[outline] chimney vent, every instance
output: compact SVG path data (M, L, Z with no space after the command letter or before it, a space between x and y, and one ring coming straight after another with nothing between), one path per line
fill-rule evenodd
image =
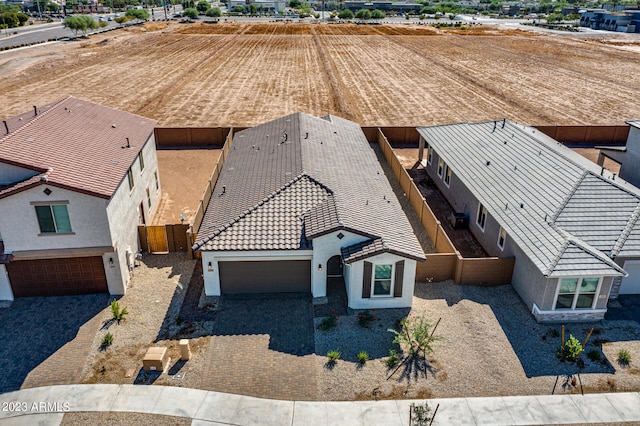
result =
M6 120L3 120L4 126L5 126L6 134L9 134L9 128Z
M34 109L34 116L37 116L38 114L37 106L34 105L33 107Z

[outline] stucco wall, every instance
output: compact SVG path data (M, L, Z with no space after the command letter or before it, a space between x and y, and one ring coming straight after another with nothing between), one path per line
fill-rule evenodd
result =
M638 187L640 187L640 129L631 126L629 132L626 144L626 151L622 157L622 163L619 174L621 178L629 182Z
M23 168L0 162L0 185L10 184L23 181L39 173L29 169Z
M326 281L327 261L333 256L341 254L341 247L347 246L367 240L369 238L346 231L337 231L313 239L312 277L312 292L314 297L322 297L326 296ZM336 236L341 233L345 236L341 240ZM322 271L318 271L317 265L322 265Z
M416 261L408 259L389 253L385 253L365 259L374 264L393 264L404 259L403 290L402 297L378 297L362 298L362 288L364 269L364 260L352 263L349 268L345 268L345 272L349 275L348 280L350 284L348 290L349 307L353 309L394 308L411 307L414 291L416 267ZM395 274L395 265L393 273Z
M138 229L139 220L138 209L143 205L146 222L150 223L159 203L162 188L156 189L154 173L158 171L158 164L153 134L147 141L142 149L145 167L142 171L138 157L134 161L131 167L134 175L134 188L130 192L127 175L124 176L114 195L108 203L106 210L111 231L111 244L115 247L119 267L106 269L108 275L119 275L122 287L121 292L111 292L115 294L123 294L130 279L129 263L126 258L127 249L135 255L139 250ZM148 207L146 191L147 186L149 188L151 201L151 208ZM158 173L159 182L161 178Z
M0 232L3 238L6 250L18 251L110 246L111 240L106 211L106 200L72 191L47 185L40 185L33 188L17 193L6 198L0 199ZM72 234L51 234L41 235L35 208L31 202L44 202L49 203L58 201L68 202L67 209L72 230ZM52 191L48 197L43 191L47 188Z

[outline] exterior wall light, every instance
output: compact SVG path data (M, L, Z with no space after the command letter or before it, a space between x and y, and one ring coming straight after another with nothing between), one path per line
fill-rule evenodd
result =
M208 262L208 270L209 272L213 271L213 267L212 262Z
M323 269L322 264L318 264L317 270L320 271L324 270Z
M109 260L109 266L112 266L110 267L114 266L114 262L112 257L110 257Z

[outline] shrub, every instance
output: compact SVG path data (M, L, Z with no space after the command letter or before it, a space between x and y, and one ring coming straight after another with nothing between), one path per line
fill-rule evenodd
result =
M409 347L409 354L412 356L418 355L421 351L425 356L428 353L433 352L432 343L434 341L443 339L439 336L431 336L431 330L433 326L430 323L424 316L417 317L405 318L400 320L401 329L399 331L394 329L387 330L395 335L393 342L401 346L404 345Z
M194 8L187 8L183 10L182 15L185 17L194 19L198 17L198 11Z
M125 15L133 17L135 19L143 20L144 21L148 20L149 16L149 14L147 10L143 9L128 9Z
M386 365L390 368L392 368L398 365L400 361L400 359L396 351L394 350L390 350L389 352L389 356L385 361Z
M573 336L570 334L569 338L559 350L557 355L562 359L570 361L575 361L580 355L583 350L582 344Z
M358 10L355 16L357 19L366 20L371 19L371 11L370 11L367 9L361 9L359 10Z
M621 349L618 353L618 361L620 364L627 365L631 362L631 354L625 349Z
M411 403L411 417L410 426L426 426L430 425L434 415L431 414L431 408L426 401L424 404L419 404Z
M106 348L112 345L113 341L113 335L109 332L107 332L103 337L101 344L102 348Z
M221 15L221 9L217 7L212 7L206 11L205 15L209 17L220 17Z
M332 350L328 352L327 353L327 357L329 361L327 362L331 363L335 363L341 356L341 352L340 352L337 350Z
M338 16L339 19L353 19L354 17L354 15L352 11L348 9L343 9L339 11L337 16Z
M319 329L323 331L326 331L336 326L338 322L338 320L340 316L335 314L336 313L335 309L331 309L331 314L327 317L326 317L319 323L318 328Z
M368 361L369 357L367 352L365 351L360 351L357 356L358 362L363 365Z
M211 7L208 1L206 0L201 0L197 3L196 7L197 11L203 13L205 12Z
M115 299L111 302L110 308L111 306L111 310L113 317L114 320L119 323L124 320L126 315L128 315L128 312L126 307L125 307L121 309L120 306L119 302Z
M588 355L587 355L590 360L596 362L596 361L600 361L602 358L600 351L594 349L590 351L589 351Z
M377 318L373 315L374 309L370 310L372 311L366 310L360 313L358 313L358 322L361 327L368 327L369 323L377 320Z
M371 19L384 19L386 16L385 12L384 12L380 10L376 9L372 11L371 12Z

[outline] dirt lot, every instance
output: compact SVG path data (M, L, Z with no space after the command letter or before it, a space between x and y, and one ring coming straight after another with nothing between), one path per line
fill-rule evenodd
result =
M159 175L161 180L162 198L156 214L153 219L153 225L174 224L181 223L180 212L186 217L184 223L190 223L196 211L199 201L202 196L208 180L221 153L219 149L168 150L167 150L157 150Z
M633 96L640 91L640 75L636 69L640 54L640 41L622 35L546 34L484 27L460 31L444 31L417 25L374 26L297 24L222 23L217 25L157 25L118 31L79 41L0 53L0 116L7 117L70 94L159 120L160 125L187 126L229 125L253 125L291 112L302 111L316 115L331 113L358 120L362 125L425 125L506 117L530 124L621 124L626 120L640 117L640 106Z

